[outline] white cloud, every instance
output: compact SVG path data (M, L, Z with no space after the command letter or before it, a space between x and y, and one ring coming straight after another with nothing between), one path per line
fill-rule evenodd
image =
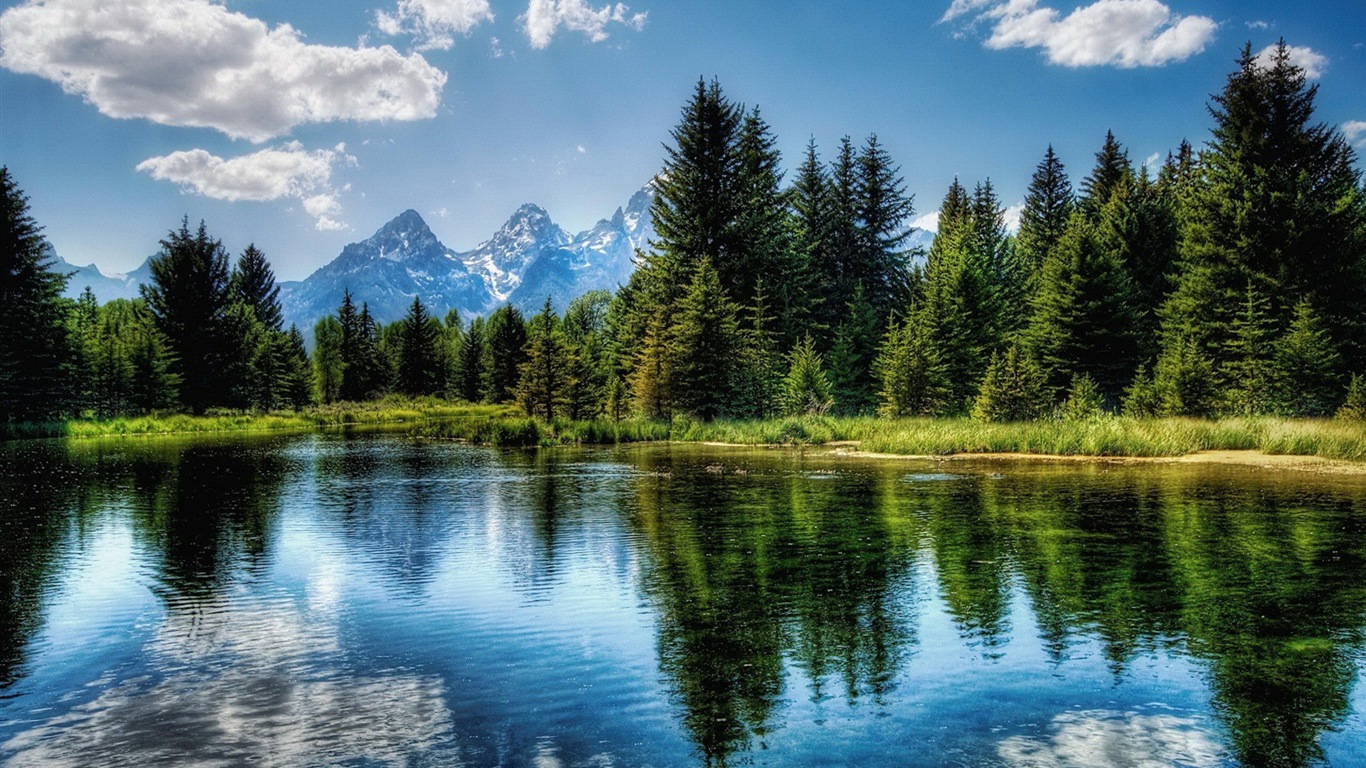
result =
M1287 46L1287 51L1290 63L1304 70L1306 78L1313 80L1320 79L1326 70L1329 61L1327 57L1306 46ZM1278 45L1274 44L1263 49L1256 58L1257 62L1264 67L1269 67L1273 65Z
M1342 124L1341 128L1348 141L1359 147L1366 148L1366 121L1348 121Z
M646 13L630 14L627 6L620 3L606 5L596 9L589 6L586 0L530 0L526 13L520 18L533 48L546 48L551 42L559 27L585 33L591 42L601 42L609 37L606 28L609 24L620 24L637 31L643 28L646 21Z
M376 26L382 33L392 36L405 34L417 37L419 50L432 49L448 50L453 46L455 34L466 34L477 25L495 19L488 0L399 0L398 6L392 14L381 11L376 13Z
M1245 24L1250 30L1266 30L1270 29L1272 25L1270 23L1263 20L1246 21Z
M923 215L911 222L911 227L931 233L937 233L940 214L938 210Z
M1227 756L1201 722L1195 719L1167 714L1155 715L1098 710L1062 714L1052 718L1050 738L1018 736L1007 738L998 745L998 754L1006 765L1018 768L1161 768L1173 765L1208 768L1223 764Z
M176 183L185 191L215 199L236 202L244 201L265 202L286 199L298 199L319 230L334 230L346 227L338 218L341 212L338 190L331 183L333 166L339 162L354 163L356 159L346 154L344 144L330 150L306 150L296 141L281 146L230 159L220 158L202 149L180 151L142 161L135 170L147 173L155 179Z
M944 16L945 21L966 16L991 27L985 46L997 50L1015 47L1041 48L1050 63L1068 67L1113 66L1124 68L1161 66L1185 60L1203 51L1213 39L1218 23L1206 16L1180 16L1158 0L1097 0L1064 16L1057 9L1039 6L1039 0L955 0Z
M1148 168L1155 167L1162 159L1162 155L1158 152L1154 152L1145 159L1143 166Z
M1006 230L1011 233L1019 233L1021 217L1025 206L1023 202L1020 203L1006 208L1003 213L1003 217Z
M347 120L413 120L434 117L447 76L416 54L404 56L390 46L349 48L306 44L290 25L270 26L207 0L29 0L0 14L0 65L16 73L33 74L58 83L67 93L79 95L108 117L143 118L164 125L214 128L231 137L260 142L285 134L301 124Z

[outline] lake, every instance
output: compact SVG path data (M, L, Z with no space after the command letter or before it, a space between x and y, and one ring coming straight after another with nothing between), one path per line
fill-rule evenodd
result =
M41 441L0 446L0 761L12 766L292 765L625 766L1366 766L1366 694L1357 680L1366 662L1366 480L1211 466L886 461L834 457L826 452L666 445L520 452L361 433L75 442Z

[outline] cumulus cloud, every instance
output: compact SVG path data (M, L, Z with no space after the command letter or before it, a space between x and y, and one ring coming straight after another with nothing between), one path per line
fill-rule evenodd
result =
M143 118L163 125L205 127L258 143L284 134L301 124L348 120L413 120L434 117L447 76L416 54L404 56L390 46L349 48L306 44L290 25L270 26L208 0L29 0L0 14L0 65L14 72L41 76L80 96L110 118Z
M376 12L376 25L382 33L392 36L406 34L416 37L419 49L433 49L446 50L452 47L455 34L465 35L478 24L495 19L488 0L401 0L393 13Z
M1207 768L1222 765L1226 756L1207 730L1196 719L1166 714L1147 715L1138 713L1098 710L1061 714L1051 720L1052 735L1048 739L1022 736L1011 737L998 744L998 755L1006 764L1015 768L1163 768L1174 765Z
M230 159L221 158L201 149L175 152L143 161L135 168L157 179L175 183L188 192L219 200L265 202L286 199L298 199L307 213L314 218L319 231L342 229L345 225L338 220L341 210L339 191L332 186L332 169L336 163L355 163L355 158L347 154L342 143L331 150L307 150L296 141L281 146Z
M1245 24L1250 30L1266 30L1270 29L1272 25L1268 22L1263 20L1246 21Z
M940 214L940 211L934 211L925 214L912 221L910 226L914 229L922 230L931 233L937 233Z
M984 45L995 50L1017 47L1042 49L1050 63L1068 67L1111 66L1126 68L1161 66L1185 60L1203 51L1213 39L1218 23L1205 16L1180 16L1158 0L1097 0L1064 16L1054 8L1040 6L1038 0L955 0L942 19L948 21L964 17L991 27Z
M1348 141L1359 147L1366 148L1366 121L1348 121L1342 124L1341 128Z
M560 26L572 31L582 32L593 42L601 42L610 37L606 29L609 24L619 24L638 31L643 28L646 21L646 13L631 14L627 6L620 3L606 5L599 8L590 7L585 0L530 0L526 13L520 19L533 47L540 49L548 47Z
M1306 78L1313 80L1320 79L1326 70L1329 61L1327 57L1306 46L1288 46L1286 48L1290 63L1304 70ZM1258 55L1256 59L1261 66L1269 68L1274 65L1274 59L1279 45L1273 44L1263 49Z

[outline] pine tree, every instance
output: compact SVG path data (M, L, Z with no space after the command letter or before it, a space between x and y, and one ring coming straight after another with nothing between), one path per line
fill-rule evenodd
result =
M1083 373L1074 377L1065 400L1062 405L1060 411L1062 418L1072 421L1080 421L1097 418L1105 414L1105 404L1099 388L1091 377Z
M685 295L679 303L676 326L672 329L673 353L672 378L674 401L679 409L699 419L710 420L733 412L735 395L737 355L740 345L737 309L722 288L718 273L705 258L699 265Z
M651 419L671 419L675 409L674 398L675 387L674 376L674 366L675 354L671 328L663 316L659 315L654 318L648 327L629 378L629 388L637 410L644 416Z
M881 326L892 312L904 306L906 296L909 260L903 245L912 232L906 225L914 213L913 196L907 194L905 183L892 159L875 135L870 135L858 156L855 192L855 215L858 223L857 256L852 275L847 276L856 284L863 286L868 300L876 311Z
M1216 411L1219 399L1214 363L1192 338L1182 337L1166 345L1155 366L1152 387L1157 404L1156 415L1171 416L1208 417Z
M1116 139L1112 131L1108 131L1101 150L1095 155L1096 163L1092 171L1081 184L1081 196L1078 202L1080 209L1089 216L1095 216L1110 199L1115 189L1125 183L1133 174L1133 168L1127 152Z
M1062 236L1075 204L1072 187L1063 165L1050 144L1044 157L1036 168L1027 191L1021 216L1016 249L1019 260L1029 275L1029 293L1036 291L1038 276L1048 256Z
M832 332L840 319L843 302L834 300L832 289L841 283L840 265L832 247L833 209L831 177L820 158L814 138L809 141L805 155L789 193L794 242L793 247L798 257L790 274L782 279L798 284L793 292L805 299L804 313L800 317L805 320L809 331L822 340Z
M1014 422L1036 420L1046 415L1053 402L1053 395L1039 366L1016 345L1010 345L1004 354L993 354L971 414L974 418L989 422Z
M252 244L243 252L233 270L231 279L232 299L252 308L257 318L266 329L277 331L282 329L282 311L279 299L280 290L271 267L263 253Z
M943 364L929 334L929 328L912 317L893 325L885 336L875 367L881 385L879 414L893 418L931 416L939 415L947 410L950 395L948 378Z
M1032 319L1025 336L1026 347L1047 373L1050 388L1061 389L1078 374L1091 376L1107 400L1114 401L1119 397L1138 362L1138 341L1136 336L1131 283L1122 264L1111 250L1104 249L1090 220L1079 213L1070 218L1068 228L1045 264L1034 300Z
M414 296L413 303L398 328L399 340L399 361L397 367L397 385L400 392L410 397L419 397L439 394L444 388L444 381L441 372L441 350L442 330L439 322L430 316L418 296Z
M144 301L140 300L133 301L135 322L130 330L130 344L129 357L132 373L129 400L130 410L135 413L147 413L172 407L178 400L178 379L172 371L164 339L156 329L153 319Z
M740 201L735 224L735 252L732 258L715 263L722 284L734 302L743 307L753 306L764 285L777 287L776 302L770 309L774 312L775 330L781 334L791 332L795 325L793 314L798 306L805 302L805 296L790 290L802 286L786 282L795 264L786 200L782 188L781 153L776 149L777 140L756 106L743 117L737 140L738 165L736 193Z
M1276 334L1270 314L1271 300L1258 293L1253 285L1249 282L1242 311L1234 318L1221 372L1227 394L1225 407L1230 412L1240 415L1257 415L1269 413L1274 409L1275 399L1272 358L1274 353L1272 342Z
M1322 319L1308 300L1301 300L1294 309L1294 318L1285 334L1274 345L1272 378L1274 382L1276 408L1283 415L1301 417L1320 417L1330 415L1339 404L1341 384L1337 373L1340 356Z
M0 431L11 423L44 421L68 414L72 405L67 378L71 373L75 353L65 325L65 313L61 296L68 278L52 270L52 258L42 237L41 229L30 214L27 196L18 188L7 167L0 166L0 207L3 211L3 228L0 232L0 339L4 340L0 345Z
M1228 347L1229 331L1249 280L1260 294L1272 299L1271 315L1278 326L1287 326L1296 303L1311 297L1340 353L1343 370L1360 370L1366 362L1366 297L1360 289L1366 269L1366 204L1354 152L1337 127L1313 123L1317 86L1308 86L1304 71L1291 61L1289 49L1282 43L1266 66L1245 46L1237 68L1210 108L1215 120L1213 136L1198 160L1199 182L1182 206L1185 215L1181 264L1175 288L1163 309L1163 337L1188 336L1220 364Z
M813 339L808 335L789 354L789 369L781 384L781 399L783 411L786 415L823 415L833 404L832 387L824 371L821 357L816 351Z
M1345 401L1336 414L1336 418L1344 420L1357 421L1366 421L1366 377L1359 375L1353 375L1347 390Z
M591 291L569 302L562 323L563 332L570 351L570 369L565 392L565 414L573 420L596 418L604 408L612 370L607 341L607 318L612 300L611 295L604 291Z
M527 336L526 325L522 315L516 308L509 304L493 311L486 324L486 343L482 366L484 378L483 383L484 400L491 403L504 403L512 400L520 377L520 367L526 359L526 346Z
M338 318L329 316L322 319L315 325L314 332L315 344L312 367L319 400L324 403L332 403L341 400L345 376L344 372L343 341L344 333L343 326Z
M239 350L232 348L234 341L228 319L228 311L231 303L228 256L220 241L210 238L202 221L196 233L189 232L187 217L178 231L171 231L166 239L161 241L161 253L150 261L152 281L140 287L158 330L166 340L172 371L179 380L180 402L193 413L200 414L210 407L232 402L241 383L237 378Z
M471 403L479 402L483 395L484 370L483 366L486 352L485 320L481 317L475 317L464 335L457 355L455 389L457 396Z
M521 364L519 381L516 390L516 400L528 415L549 421L565 410L567 390L572 383L572 353L559 320L553 309L551 301L547 297L542 312L530 319L526 360Z
M877 353L877 342L885 322L879 311L867 297L860 283L846 304L847 312L837 331L829 356L829 375L837 408L841 413L854 414L870 411L875 408L877 402L873 368Z
M1014 336L1027 318L1028 309L1025 303L1028 274L1017 260L1013 242L1007 235L1003 207L991 184L989 180L976 186L971 203L970 230L965 244L971 262L980 266L986 273L989 301L986 307L989 326L988 333L997 347Z
M309 363L304 336L295 325L291 325L285 336L283 363L280 380L280 387L283 397L283 405L296 410L306 407L314 402L314 385L313 370Z
M1126 390L1122 405L1122 413L1126 416L1132 418L1154 418L1163 415L1163 404L1156 387L1155 377L1148 370L1146 365L1140 365L1130 386Z
M736 392L733 415L745 418L764 418L772 414L778 406L780 380L782 376L779 357L774 352L782 342L774 328L777 324L770 314L765 284L760 280L752 305L744 308L739 337Z

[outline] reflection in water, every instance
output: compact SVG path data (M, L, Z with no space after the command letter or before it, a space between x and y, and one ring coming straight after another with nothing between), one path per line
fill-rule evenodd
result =
M655 446L609 451L503 452L376 435L216 440L27 444L0 447L0 759L16 765L128 764L178 760L204 763L562 765L771 763L968 764L1019 766L1348 766L1366 750L1366 733L1352 700L1366 642L1366 486L1350 481L1212 468L983 466L950 476L898 462L860 462L786 452ZM128 539L128 555L114 559L95 552L112 531Z

